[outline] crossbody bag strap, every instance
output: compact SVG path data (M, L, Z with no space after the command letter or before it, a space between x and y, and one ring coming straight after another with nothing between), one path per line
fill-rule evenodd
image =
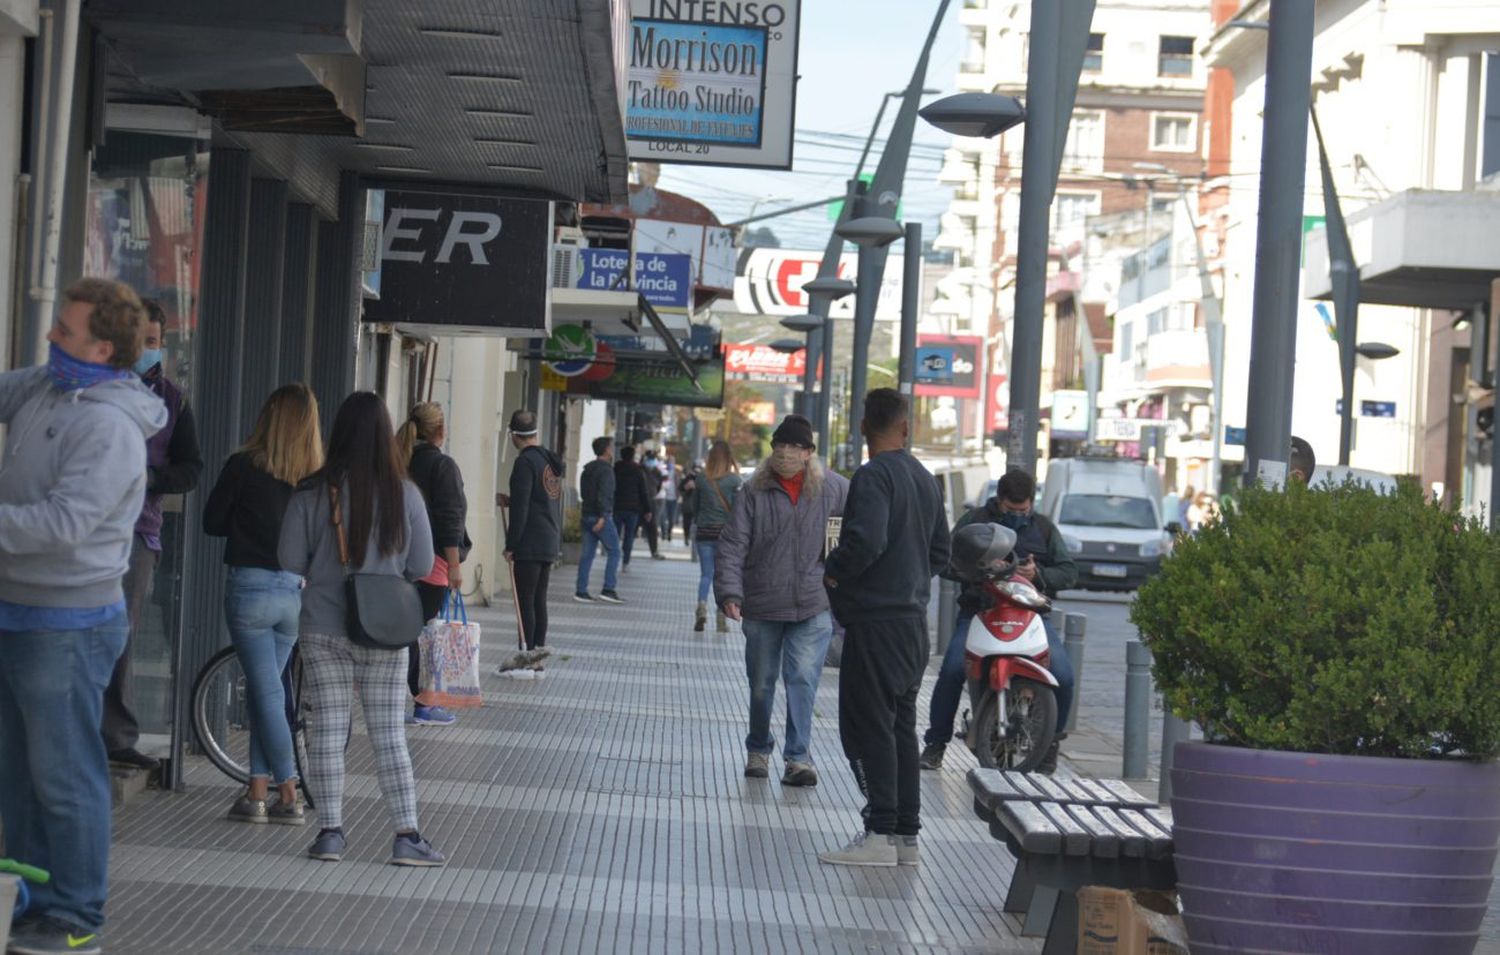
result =
M727 515L732 511L731 507L721 489L717 480L710 479L708 483L714 491L725 511Z
M331 513L331 523L335 530L340 562L347 575L351 572L349 550L346 532L343 524L340 503L339 489L337 485L329 483L329 493Z

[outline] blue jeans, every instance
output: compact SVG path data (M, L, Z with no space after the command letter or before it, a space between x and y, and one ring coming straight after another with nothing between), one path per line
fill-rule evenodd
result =
M930 702L929 727L924 737L925 744L948 743L952 739L957 711L966 686L964 667L966 635L973 615L961 613L943 659ZM1064 731L1072 708L1075 685L1074 671L1063 641L1058 636L1049 618L1044 616L1043 621L1050 653L1049 668L1059 684L1056 693L1058 708L1058 732Z
M582 548L575 592L579 594L587 593L589 580L598 544L604 544L607 557L602 590L611 591L616 590L621 553L621 546L615 521L612 515L603 515L604 528L596 533L593 526L601 520L601 516L584 514L581 519Z
M617 511L614 515L614 522L618 533L622 555L622 562L625 567L629 565L642 514L638 511Z
M4 819L5 855L50 871L51 882L31 885L30 912L71 922L90 932L103 926L111 829L111 794L106 751L100 729L104 692L126 643L129 625L123 612L107 623L85 630L0 632L0 819Z
M250 775L269 778L277 784L297 777L282 675L298 636L301 578L294 574L257 568L228 567L224 606L231 640L245 675L250 719Z
M783 757L788 762L809 762L811 726L816 693L832 632L832 615L826 611L814 617L798 622L767 621L744 618L743 623L747 674L750 685L750 729L745 745L749 752L770 754L775 744L770 727L778 670L784 682L787 701L786 738L783 745Z
M700 576L698 590L698 602L702 603L707 601L712 590L716 565L717 539L704 541L696 541L694 546L700 563Z

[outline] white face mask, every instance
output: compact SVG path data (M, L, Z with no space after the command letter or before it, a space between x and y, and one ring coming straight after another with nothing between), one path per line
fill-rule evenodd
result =
M771 459L771 465L773 469L779 476L789 479L805 469L807 459L803 450L793 447L787 447L773 451Z

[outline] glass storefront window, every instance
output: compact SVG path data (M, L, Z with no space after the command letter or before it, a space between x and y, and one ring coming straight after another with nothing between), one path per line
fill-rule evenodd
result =
M195 379L192 364L194 333L198 326L198 296L207 194L208 142L190 137L112 130L96 152L90 183L84 256L84 274L127 282L143 296L157 300L166 314L164 371L192 402ZM174 684L180 679L185 686L192 675L174 673L180 643L184 525L184 496L175 494L163 500L162 550L151 596L141 608L132 643L135 714L140 726L139 751L163 757L170 756L174 714Z

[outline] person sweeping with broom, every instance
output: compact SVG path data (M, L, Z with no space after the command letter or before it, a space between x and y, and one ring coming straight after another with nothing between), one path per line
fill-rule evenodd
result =
M501 495L501 506L511 511L506 528L505 557L511 570L522 647L512 659L500 665L500 672L525 667L538 671L550 651L546 646L548 620L547 591L551 568L561 555L561 506L563 463L555 453L540 446L536 414L528 410L517 410L510 419L509 434L513 447L519 451L510 479L510 495Z

